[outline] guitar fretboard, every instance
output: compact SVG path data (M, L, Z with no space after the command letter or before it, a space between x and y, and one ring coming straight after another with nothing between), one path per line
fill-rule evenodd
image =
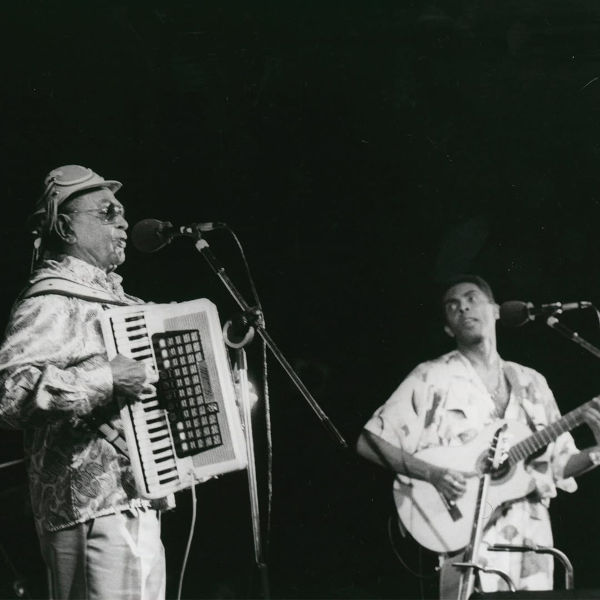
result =
M541 430L536 432L514 445L508 452L508 459L511 464L518 462L525 459L553 441L562 434L575 428L584 422L584 418L583 414L585 410L593 401L593 399L566 414L558 420Z

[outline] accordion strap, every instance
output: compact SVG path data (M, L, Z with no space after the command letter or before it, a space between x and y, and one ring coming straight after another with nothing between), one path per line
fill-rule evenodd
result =
M126 442L117 429L107 422L98 424L97 422L94 425L98 431L119 453L128 458L129 458L129 451Z
M21 294L20 299L24 299L47 294L54 294L78 298L89 301L122 306L128 305L130 303L119 300L100 290L60 277L47 277L39 280L28 288Z
M89 301L123 306L129 304L125 302L117 300L102 291L77 283L65 278L57 277L49 277L41 279L32 285L23 292L20 297L21 300L42 295L51 294L56 294L71 297L75 297ZM93 421L90 425L96 428L101 435L120 453L129 458L127 446L125 441L116 428L107 422L101 423Z

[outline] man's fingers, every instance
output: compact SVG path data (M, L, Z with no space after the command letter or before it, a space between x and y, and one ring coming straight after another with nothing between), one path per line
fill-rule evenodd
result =
M451 481L455 481L460 483L466 485L467 478L472 476L476 473L463 472L461 471L449 471L450 479Z
M600 423L600 414L597 409L591 408L587 408L584 412L584 417L587 423L592 424L596 424Z
M143 394L150 396L152 396L156 395L156 386L155 386L151 384L146 384L144 387Z
M479 477L480 475L480 473L476 471L463 471L462 474L465 478Z
M159 377L157 372L153 369L152 365L145 363L144 366L145 366L145 370L146 376L145 383L155 383L158 381Z

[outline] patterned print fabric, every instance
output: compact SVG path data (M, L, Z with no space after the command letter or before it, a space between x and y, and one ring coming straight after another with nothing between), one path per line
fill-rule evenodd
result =
M498 418L493 400L470 362L457 350L439 358L419 365L400 385L385 404L375 411L365 428L393 445L412 453L434 446L457 446L472 440L484 427ZM578 488L573 478L563 479L564 468L571 457L578 452L571 435L565 432L540 456L536 456L528 468L536 484L536 491L526 499L514 503L484 532L483 547L498 543L552 545L552 535L547 507L551 498L557 495L557 487L571 493ZM510 398L503 418L522 422L535 429L540 429L560 418L558 407L544 377L536 371L513 362L503 361L503 369L510 386ZM484 552L480 555L483 565L503 570L510 576L518 589L552 589L552 562L547 556L531 553ZM482 576L483 591L507 590L506 585L494 575Z
M103 341L98 316L103 309L101 304L76 298L48 294L16 302L0 352L0 426L23 429L33 511L38 528L53 531L106 514L148 504L137 498L129 463L85 421L91 415L104 421L109 419L117 429L121 429L116 402L113 397L112 376ZM47 277L62 277L104 292L121 301L133 304L142 301L124 293L119 275L105 272L81 260L67 256L57 256L46 260L32 276L30 284Z

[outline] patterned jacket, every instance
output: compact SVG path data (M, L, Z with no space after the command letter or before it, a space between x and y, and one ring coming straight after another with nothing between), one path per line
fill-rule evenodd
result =
M90 415L113 424L118 429L122 429L113 395L113 380L101 332L99 315L103 308L100 303L56 294L48 294L16 301L0 351L0 425L24 430L24 441L33 511L37 527L53 531L103 515L148 504L138 498L129 462L87 422ZM44 261L29 283L48 277L62 277L105 293L122 302L134 304L142 301L124 293L119 275L107 272L76 258L62 255Z

